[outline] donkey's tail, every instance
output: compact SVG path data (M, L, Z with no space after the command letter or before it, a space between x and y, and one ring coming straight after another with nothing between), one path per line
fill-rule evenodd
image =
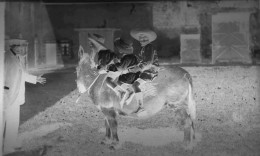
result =
M195 101L193 97L192 85L189 83L189 87L188 100L188 108L191 119L194 120L196 119L196 105Z

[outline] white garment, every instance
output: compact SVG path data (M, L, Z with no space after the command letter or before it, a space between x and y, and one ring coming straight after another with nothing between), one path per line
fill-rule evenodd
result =
M19 59L19 58L9 51L7 51L5 55L5 86L9 88L8 90L5 90L4 97L5 109L6 109L11 105L20 105L24 104L25 100L25 82L27 82L35 84L37 83L37 76L31 75L26 72L25 69Z
M25 102L25 82L32 83L32 84L36 84L37 82L37 76L31 75L26 72L24 68L22 68L22 72L21 81L19 88L19 93L17 98L15 102L14 103L14 104L23 105Z
M37 76L31 75L27 73L26 72L23 66L18 57L14 55L11 51L7 51L5 54L5 86L9 88L10 89L5 89L4 96L4 121L5 125L4 148L4 152L11 152L15 147L19 146L17 138L18 136L18 132L20 117L20 105L24 104L25 102L25 82L27 82L35 84L37 83Z
M5 129L4 144L4 153L9 153L14 151L14 149L20 146L21 146L21 144L18 140L18 134L20 115L20 105L12 105L5 111L4 116L4 125Z

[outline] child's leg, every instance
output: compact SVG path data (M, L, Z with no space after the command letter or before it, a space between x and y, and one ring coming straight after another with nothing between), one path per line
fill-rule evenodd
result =
M139 78L132 84L132 87L134 91L134 93L130 95L128 99L126 101L127 104L129 100L130 102L135 94L136 99L140 106L141 107L143 107L143 94L140 88L140 84L141 85L145 83L145 81Z
M138 102L141 108L142 106L143 108L143 94L140 88L141 85L145 83L145 81L139 78L139 79L136 80L132 86L134 90L136 99Z
M110 88L114 91L115 91L115 92L119 97L120 95L120 99L121 98L125 95L126 91L118 85L115 83L114 83L112 78L108 77L107 76L106 81L107 83Z
M127 105L131 102L134 95L134 91L132 91L132 87L128 88L130 87L127 85L133 84L138 78L140 73L130 73L132 72L125 74L119 76L118 83L122 82L124 83L121 83L122 89L123 87L126 91L126 93L122 100L120 104L122 105L122 106L126 104Z
M109 86L109 87L114 88L116 87L116 84L114 83L112 78L110 77L108 77L107 76L106 81Z
M124 107L122 106L127 105L131 102L132 98L129 98L134 95L134 93L131 89L127 84L122 84L120 85L126 92L126 93L123 97L120 103L121 107Z
M126 90L125 90L116 83L114 81L116 77L114 74L113 76L110 74L108 74L108 77L106 79L107 84L110 88L116 92L116 94L120 96L121 99L125 94L126 92Z

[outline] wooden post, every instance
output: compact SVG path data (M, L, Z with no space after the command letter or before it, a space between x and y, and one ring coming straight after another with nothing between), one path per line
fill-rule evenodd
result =
M2 155L3 151L3 130L4 126L3 119L3 100L4 82L4 64L5 42L5 2L0 2L0 156Z

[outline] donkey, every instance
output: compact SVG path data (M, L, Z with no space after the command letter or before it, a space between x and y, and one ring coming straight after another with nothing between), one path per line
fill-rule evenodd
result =
M82 56L76 69L77 73L77 79L76 81L78 89L80 93L88 92L88 94L97 108L101 110L105 117L105 123L106 131L105 138L100 142L103 144L108 144L111 149L117 149L121 146L117 132L118 125L116 117L121 115L128 117L139 119L143 119L151 117L164 108L174 109L178 118L184 127L184 142L185 148L190 149L194 147L195 136L194 123L196 116L196 105L193 97L192 84L192 79L189 73L180 67L174 66L165 66L163 70L159 70L158 76L151 82L146 83L145 85L141 86L144 96L144 108L148 113L144 116L134 116L135 112L138 110L139 106L135 98L127 105L122 108L120 106L120 98L111 88L107 86L105 79L107 75L106 73L101 74L97 74L97 71L91 67L91 56L85 52Z

